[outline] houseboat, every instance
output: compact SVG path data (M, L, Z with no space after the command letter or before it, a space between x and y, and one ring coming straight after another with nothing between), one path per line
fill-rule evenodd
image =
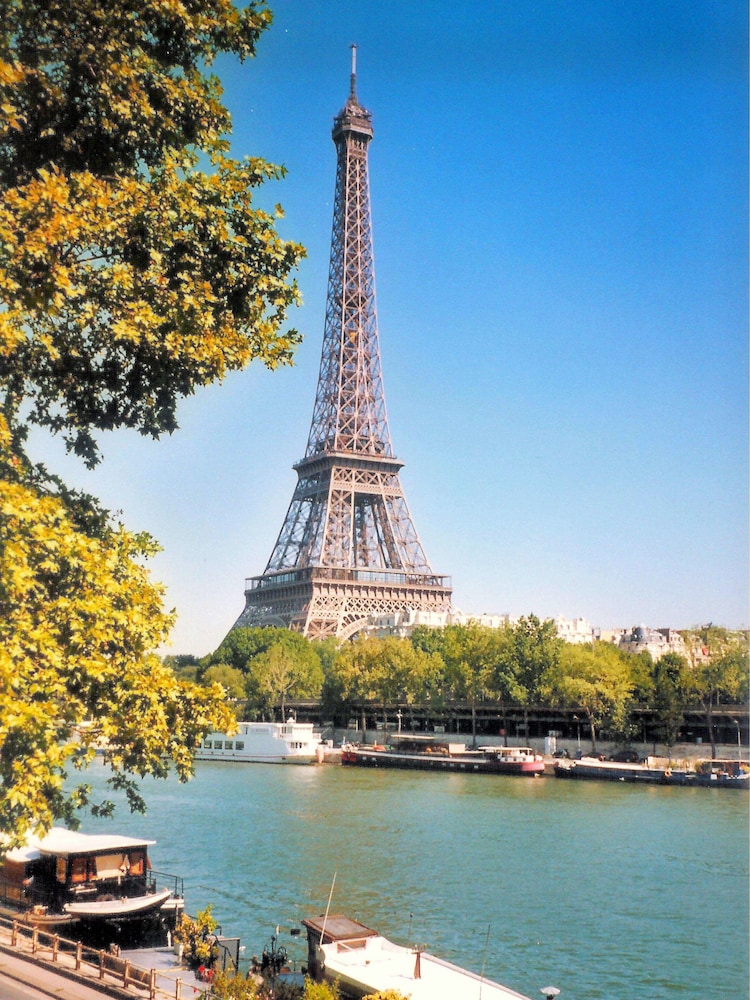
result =
M7 915L16 916L20 913L30 922L42 924L79 923L83 925L129 924L133 940L166 938L168 931L173 931L184 906L181 878L153 872L148 856L148 848L154 841L109 834L90 835L53 827L43 838L30 837L25 845L4 852L0 869L0 909Z
M411 737L395 738L395 745L346 745L342 747L341 760L344 765L440 771L530 776L534 777L544 775L545 769L544 757L529 747L486 746L468 750L465 743L439 741L429 737Z
M303 920L308 940L308 970L316 978L338 983L343 995L357 1000L369 994L394 992L411 1000L495 1000L530 1000L520 993L432 955L422 948L400 946L391 942L376 931L344 915L327 915Z
M309 764L322 761L325 750L320 733L315 731L312 723L299 723L291 718L284 722L238 722L237 732L233 734L211 732L195 752L195 759L199 761L229 761L255 763Z

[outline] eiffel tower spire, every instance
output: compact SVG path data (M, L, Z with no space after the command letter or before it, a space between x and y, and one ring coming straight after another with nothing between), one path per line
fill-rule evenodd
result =
M294 466L299 480L264 575L246 580L246 607L235 625L282 624L312 636L333 635L344 638L365 627L372 616L411 610L448 611L451 595L448 579L433 574L413 524L398 476L403 464L393 455L382 380L377 319L367 151L373 135L371 114L359 104L356 87L356 46L352 46L352 64L349 99L334 120L332 136L338 154L325 322L318 384L305 457Z

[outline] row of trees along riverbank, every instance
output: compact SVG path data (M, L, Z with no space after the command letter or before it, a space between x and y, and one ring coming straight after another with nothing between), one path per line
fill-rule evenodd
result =
M553 623L530 615L497 630L474 624L415 629L410 638L360 638L338 647L333 640L312 641L286 629L254 628L232 630L216 651L201 659L187 655L166 658L178 675L205 684L222 683L240 718L282 718L293 705L315 720L346 728L353 722L362 730L373 727L424 729L445 726L445 731L531 737L557 730L570 738L586 736L595 748L597 739L657 741L669 747L679 741L699 739L712 744L714 755L717 742L747 741L748 667L748 633L707 626L683 633L686 655L670 652L655 661L648 653L631 653L605 642L571 646L557 637Z

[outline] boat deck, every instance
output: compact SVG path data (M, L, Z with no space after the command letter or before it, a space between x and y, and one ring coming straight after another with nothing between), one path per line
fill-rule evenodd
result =
M509 1000L529 1000L521 994L422 951L418 956L415 950L397 945L380 936L366 938L364 946L349 947L344 941L324 945L326 976L340 979L343 988L360 996L370 993L394 990L412 1000Z

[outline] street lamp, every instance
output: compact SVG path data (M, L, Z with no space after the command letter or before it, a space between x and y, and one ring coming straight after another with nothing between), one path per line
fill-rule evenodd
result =
M741 737L741 733L739 720L733 719L734 723L737 728L738 759L741 764L742 761Z
M576 724L577 728L577 748L580 753L581 747L580 724L580 721L577 715L574 715L573 718Z

